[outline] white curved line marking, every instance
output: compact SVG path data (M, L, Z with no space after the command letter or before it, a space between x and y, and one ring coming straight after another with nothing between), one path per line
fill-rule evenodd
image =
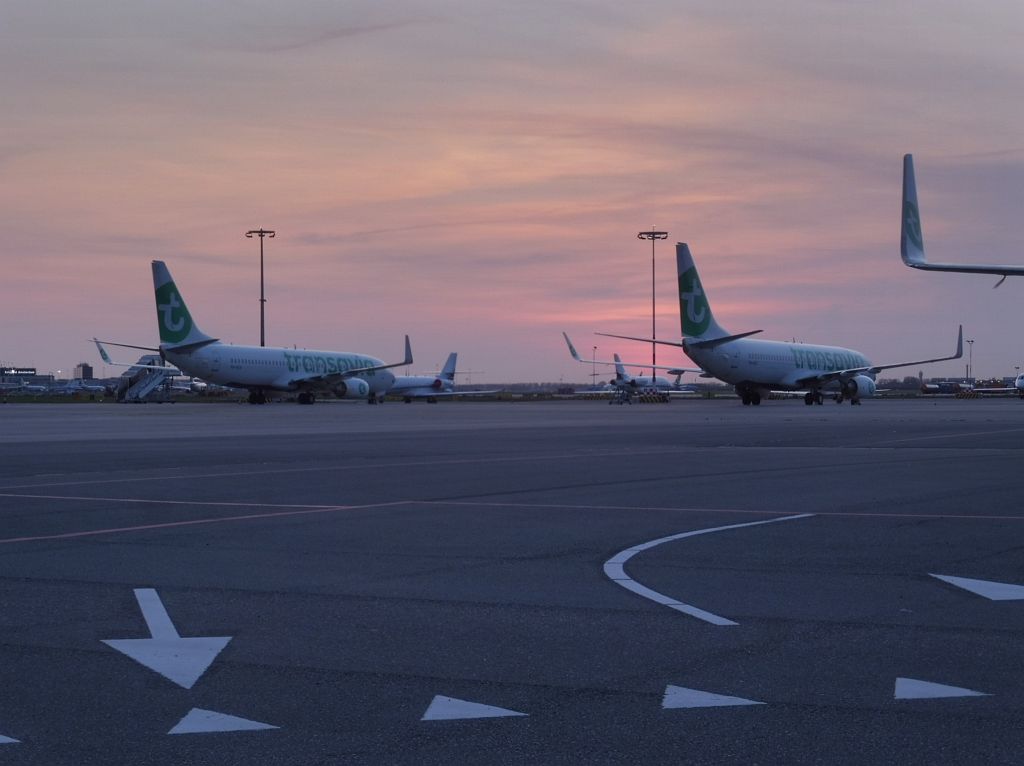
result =
M705 534L728 530L810 517L816 514L799 514L789 516L691 531L660 538L631 547L620 552L604 563L604 572L609 578L621 586L641 596L714 625L723 626L737 625L738 623L676 600L644 586L627 575L624 570L624 564L636 554L664 543Z

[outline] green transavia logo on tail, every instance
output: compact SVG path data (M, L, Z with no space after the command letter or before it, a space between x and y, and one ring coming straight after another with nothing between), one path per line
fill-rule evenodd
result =
M920 220L918 209L914 202L910 201L906 201L904 205L904 216L905 230L910 240L918 249L923 251L923 244Z
M700 337L707 329L711 320L711 312L703 291L696 269L692 267L679 277L679 289L683 335L689 337Z
M191 332L193 325L192 320L186 306L180 299L173 280L156 289L156 300L158 312L160 333L160 341L166 343L177 343L183 341Z

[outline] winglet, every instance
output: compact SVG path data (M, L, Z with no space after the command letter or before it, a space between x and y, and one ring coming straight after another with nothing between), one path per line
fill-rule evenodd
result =
M113 364L108 354L104 348L98 340L94 336L92 339L96 346L99 352L100 356L102 360L105 364Z
M563 331L563 336L568 346L571 355L573 359L579 362L583 362L574 346L566 333Z
M901 242L901 256L904 263L912 267L920 267L926 264L920 213L918 203L916 185L912 155L907 153L904 157L903 176Z
M963 338L962 323L959 327L957 346L956 354L951 359L958 359L962 357L963 353Z

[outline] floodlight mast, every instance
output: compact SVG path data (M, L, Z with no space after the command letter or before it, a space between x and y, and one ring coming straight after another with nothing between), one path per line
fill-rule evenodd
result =
M263 241L265 237L274 238L276 235L276 231L270 230L261 229L247 231L245 235L249 239L255 235L259 237L260 243L260 346L265 347L265 305L266 301L264 293L264 256Z
M656 293L655 272L655 241L667 239L668 232L655 230L653 225L651 231L642 231L638 233L637 238L643 240L650 240L652 248L651 255L652 279L652 330L651 334L652 342L652 380L656 375L656 349L657 345L654 341L656 340L656 320L655 297Z

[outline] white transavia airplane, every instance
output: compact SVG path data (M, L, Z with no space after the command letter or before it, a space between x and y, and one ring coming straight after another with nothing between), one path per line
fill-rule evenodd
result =
M445 397L484 395L500 393L502 389L467 391L454 391L457 360L457 352L451 352L448 357L441 371L435 375L405 376L395 376L393 384L387 393L392 396L402 397L406 404L417 398L426 399L428 403L436 403L438 398Z
M640 392L647 390L655 390L662 393L681 390L680 385L680 377L687 372L702 373L700 368L683 368L654 365L654 369L663 369L676 376L674 383L665 377L657 376L632 376L625 370L626 366L645 368L651 368L650 364L623 363L618 354L613 355L614 361L593 360L584 360L578 353L568 335L563 330L563 336L569 349L570 354L575 361L586 364L614 365L616 370L616 378L608 382L617 389L627 393Z
M1002 276L994 287L1001 285L1007 276L1024 276L1024 265L1002 265L931 263L926 260L912 155L908 154L904 155L901 241L901 258L907 266L923 270L998 275Z
M839 347L752 339L747 337L761 330L730 334L716 322L687 244L679 243L676 247L682 335L682 342L654 341L661 344L681 347L686 355L710 375L734 386L744 405L757 405L770 391L805 391L805 404L823 404L823 387L834 386L839 389L834 398L839 403L848 398L853 405L875 394L874 375L883 370L962 358L962 326L959 332L956 351L952 356L873 366L859 351ZM653 339L613 335L648 342Z
M365 399L370 403L378 403L395 380L391 368L412 364L413 360L408 336L405 336L405 357L401 362L386 364L378 359L357 353L254 346L229 345L203 333L194 322L164 262L152 261L152 267L160 340L159 350L134 345L129 347L154 350L184 374L201 378L210 383L249 390L249 402L255 404L266 404L268 392L295 392L299 403L312 405L318 393L327 393L344 399Z

